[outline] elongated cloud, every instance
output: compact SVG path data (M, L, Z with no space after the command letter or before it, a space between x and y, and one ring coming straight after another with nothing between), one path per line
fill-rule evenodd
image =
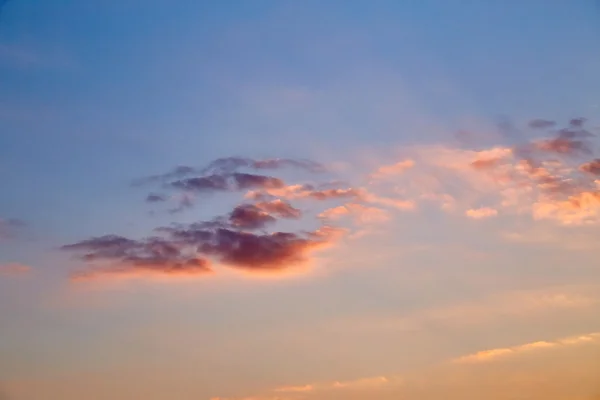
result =
M287 167L302 169L312 172L323 172L327 170L323 165L310 160L301 160L281 158L274 158L255 160L255 159L240 157L227 157L215 160L206 167L201 170L205 172L216 172L227 173L236 171L241 168L260 169L279 169Z
M347 392L354 390L377 389L392 384L397 384L402 380L397 376L377 376L373 377L366 377L349 380L322 382L293 386L283 386L272 389L260 395L234 398L228 397L214 397L210 400L288 400L304 398L299 396L329 393L338 391Z
M511 347L491 349L464 356L454 360L455 363L477 363L494 361L502 358L539 350L578 345L586 343L600 342L600 333L591 333L584 335L569 337L551 341L538 341Z
M557 122L543 119L534 119L529 122L528 125L530 128L539 129L545 129L555 127L556 123Z
M227 191L242 190L261 188L280 188L285 186L284 182L280 179L272 177L260 175L244 173L231 173L233 174L217 175L213 174L208 176L189 178L175 181L169 184L175 188L195 192Z
M85 240L61 247L63 250L80 254L80 258L87 263L99 262L110 266L93 267L90 271L79 272L75 278L93 277L107 274L134 275L142 275L146 274L170 276L206 274L212 272L209 260L214 260L223 265L249 271L264 272L282 271L307 263L312 252L331 244L343 233L342 229L324 226L312 231L295 233L291 232L253 233L249 231L264 228L268 225L276 222L276 218L262 209L269 209L276 215L286 218L296 218L300 215L295 208L284 202L268 202L257 205L247 204L238 206L225 218L221 217L211 221L157 228L162 235L138 240L115 235L106 235Z
M301 160L281 158L273 158L257 160L243 157L225 157L214 160L204 167L195 167L184 165L179 166L168 172L161 174L148 176L140 179L134 180L133 185L136 186L158 182L168 182L174 180L178 180L195 175L199 177L214 175L225 175L234 173L243 168L258 170L264 170L269 169L274 170L289 167L302 169L316 173L325 172L326 168L321 164L308 160Z
M309 392L314 390L315 389L313 385L307 384L308 385L296 386L287 386L274 389L274 392L295 393Z
M246 195L247 199L262 200L272 197L276 197L288 199L312 199L322 201L334 199L354 199L362 197L365 193L363 189L350 187L327 188L310 184L297 184L277 187L265 187L261 190L250 191Z
M91 278L101 275L141 276L146 275L157 275L172 276L205 274L211 272L208 261L193 254L189 255L182 252L181 246L174 242L161 238L155 237L142 240L135 240L115 235L106 235L85 240L74 244L63 246L61 249L78 253L82 253L81 258L88 262L110 263L108 266L95 267L89 270L76 273L73 278L80 279Z
M152 193L146 197L146 202L150 203L154 203L163 202L167 200L167 198L165 195Z
M309 184L301 185L290 185L279 188L256 191L250 191L246 194L246 198L260 201L272 197L277 197L289 199L305 199L322 201L337 200L343 200L356 203L366 203L377 204L402 210L413 210L416 206L414 201L409 200L385 197L379 196L370 192L366 189L361 187L353 187L325 188Z

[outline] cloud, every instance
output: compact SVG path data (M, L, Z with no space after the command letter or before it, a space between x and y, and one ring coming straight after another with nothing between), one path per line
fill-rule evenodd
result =
M581 171L596 175L600 175L600 158L597 158L589 162L585 163L580 166Z
M232 226L242 229L250 229L250 230L263 228L267 225L275 222L277 220L272 216L255 205L245 204L236 207L230 214L229 219Z
M328 169L323 165L309 160L300 160L281 158L273 158L257 160L243 157L225 157L216 159L204 167L195 167L184 165L178 166L171 171L163 174L153 175L134 180L132 184L136 186L159 182L164 183L173 180L180 180L193 175L199 178L210 176L228 175L238 171L243 168L258 170L269 169L279 169L287 167L293 167L306 170L317 173L324 172Z
M362 378L354 380L348 381L338 381L334 382L331 386L332 388L341 389L371 388L376 387L390 383L390 379L384 376L378 376L376 377Z
M498 211L495 209L487 207L482 207L484 208L470 209L465 212L466 217L467 216L473 219L482 219L494 217L498 215Z
M268 225L273 224L278 220L274 216L284 219L299 219L302 215L301 210L295 208L290 204L284 201L278 199L272 201L260 202L253 204L244 204L236 206L228 216L229 227L244 230L252 230L265 228ZM223 227L227 227L224 223Z
M252 396L237 397L233 398L229 397L214 397L210 400L286 400L299 399L297 396L312 395L323 393L327 393L331 394L332 391L337 391L348 392L354 390L371 390L383 387L388 385L401 383L401 378L397 376L376 376L374 377L366 377L349 380L324 382L319 382L293 386L287 386L277 387L266 391L260 395ZM279 397L281 393L291 397Z
M0 240L14 238L17 234L26 224L22 220L11 218L13 219L4 219L0 218Z
M534 119L529 122L528 125L531 128L538 129L542 129L551 128L555 126L557 122L543 119Z
M377 376L325 382L318 382L294 386L285 386L263 391L260 395L236 397L214 397L210 400L284 400L314 398L343 398L337 396L348 396L348 398L361 398L355 396L360 393L364 396L368 394L368 398L399 398L444 398L444 390L450 390L461 398L462 391L456 391L463 382L461 378L468 377L470 386L476 373L483 370L471 366L516 357L524 354L548 351L554 349L600 343L600 333L591 333L549 341L536 341L512 347L491 349L436 363L416 372L406 372L402 375L389 373ZM476 375L477 388L483 383L485 388L494 383L500 383L499 388L505 385L519 385L518 389L523 389L520 383L527 383L539 388L540 384L547 384L548 375L544 374L542 380L534 379L538 374L530 376L522 376L526 370L515 368L520 379L508 379L502 369L491 375L489 369L484 370L485 375ZM434 389L436 396L423 396L423 390ZM515 367L512 363L510 371ZM592 371L590 377L595 378Z
M122 276L155 275L170 276L193 275L203 275L211 272L208 260L201 258L194 254L185 254L177 243L161 238L155 237L142 240L135 240L115 235L106 235L89 239L68 245L62 246L63 250L82 253L81 258L90 263L97 262L104 263L109 262L109 266L96 266L89 270L75 273L73 278L77 280L91 278L101 275L118 275Z
M570 137L559 137L557 138L537 141L533 143L537 150L553 153L564 154L568 155L573 154L591 154L592 152L591 146L587 142Z
M468 217L493 216L494 211L477 212L481 203L487 204L487 208L507 216L522 216L527 214L534 220L548 219L563 225L590 223L600 223L600 213L598 209L597 196L600 184L595 175L598 168L596 159L582 163L581 157L591 155L594 148L594 135L584 128L585 120L576 119L569 122L566 128L550 130L549 138L537 138L510 146L497 146L470 149L437 145L412 146L403 148L400 157L401 163L408 159L414 161L413 167L398 174L385 175L378 184L385 183L387 191L393 188L396 199L414 203L415 207L422 202L436 203L446 212L463 214ZM521 133L513 138L523 140L527 136Z
M225 229L217 229L212 235L209 241L200 241L198 247L202 253L212 256L216 256L223 264L257 272L282 271L306 263L310 252L317 249L328 245L337 238L340 231L327 227L303 235L294 233L278 232L267 234L256 234Z
M600 333L592 333L584 335L576 336L564 338L552 341L538 341L511 347L491 349L463 356L452 361L455 363L478 363L495 361L495 360L524 353L546 349L584 344L585 343L596 342L600 341Z
M97 276L99 274L161 274L167 276L205 274L211 272L208 259L214 259L223 265L251 272L275 272L287 270L307 263L312 252L331 244L343 233L341 229L324 226L316 230L302 233L278 232L257 234L225 227L220 220L210 222L161 228L157 229L166 236L135 240L115 235L102 236L63 246L63 250L82 254L81 259L89 263L98 262L107 262L114 265L106 268L92 268L91 272L76 273L76 278ZM254 228L265 223L265 219L253 219L247 215L240 217L234 210L233 215L235 228Z
M586 120L583 118L577 118L571 120L568 127L561 129L557 131L557 136L551 139L539 140L533 142L533 147L538 150L547 152L567 155L582 154L592 154L593 148L587 139L588 139L596 135L583 128Z
M280 199L276 199L271 201L265 201L254 204L254 206L262 210L277 216L281 218L294 219L299 219L302 215L302 211L294 207L288 202L284 201Z
M284 392L288 393L290 392L294 393L303 392L309 392L314 390L315 389L312 385L308 384L307 385L297 386L286 386L274 389L273 391L276 392Z
M276 197L290 199L305 199L322 201L337 200L342 199L357 203L361 202L377 204L402 210L411 210L415 208L415 201L394 198L382 197L370 192L366 188L352 187L326 188L309 184L298 184L296 185L290 185L279 188L262 190L263 191L249 191L245 197L249 199L262 200L272 197Z
M589 223L597 223L600 219L600 191L584 191L570 197L565 200L558 200L546 199L536 202L533 206L533 217L536 219L547 219L556 220L566 225L579 225Z
M90 269L77 273L77 277L95 277L109 274L122 276L161 275L165 276L184 275L202 275L213 271L209 265L213 263L247 272L262 273L286 272L310 264L313 252L330 246L346 233L347 229L332 227L317 219L320 227L286 232L272 228L280 219L299 220L305 215L302 210L293 206L288 200L301 199L310 201L347 200L363 196L365 190L339 186L333 182L287 185L281 178L241 171L242 167L257 170L275 170L287 167L299 168L315 172L325 172L325 167L313 161L276 158L257 160L239 157L228 157L215 160L205 167L197 168L182 166L164 174L147 177L137 183L159 182L163 189L170 189L179 192L171 195L153 192L147 196L146 202L159 203L171 199L178 200L179 206L168 211L174 213L194 206L194 197L203 193L246 192L246 201L234 207L229 213L206 220L192 223L158 227L154 231L159 236L150 236L140 239L132 239L117 235L107 235L84 240L63 246L62 250L74 253L83 261L90 264Z
M31 267L22 264L14 263L10 263L8 264L0 264L0 276L16 276L26 274L31 271Z
M253 189L275 189L285 187L285 184L281 179L268 176L245 173L237 173L219 175L215 174L206 176L181 179L169 183L167 186L190 193L205 193L216 192L239 191Z
M150 203L154 203L163 202L167 200L167 198L165 195L150 193L146 198L146 202Z
M245 169L260 170L276 170L289 167L318 172L324 171L323 165L310 161L275 158L258 160L239 157L220 158L201 168L181 166L165 174L146 178L160 183L163 190L176 190L175 194L166 195L155 192L149 194L146 201L154 203L170 199L179 199L179 205L169 211L176 212L194 206L194 197L206 193L237 192L246 199L227 214L195 223L157 228L158 236L135 240L113 235L90 239L63 247L69 251L84 252L83 259L89 262L114 262L121 270L124 265L136 270L169 271L173 269L209 270L208 261L249 272L280 272L310 262L313 251L330 245L347 232L349 238L356 238L363 226L389 221L395 211L415 210L422 203L436 204L445 211L476 219L504 216L528 216L534 220L551 220L564 225L600 223L600 186L594 182L595 160L583 163L580 156L588 153L593 135L584 128L585 120L571 120L566 128L550 130L551 138L539 138L511 146L498 145L476 149L467 149L434 145L405 147L399 161L386 164L360 176L362 184L358 185L333 180L329 173L326 182L288 183L279 177L241 171ZM281 230L275 226L280 219L297 220L298 225L314 214L321 228ZM296 201L326 208L307 214L290 203ZM345 229L331 227L331 222L344 222Z
M202 169L203 173L211 172L212 173L230 173L239 170L240 168L261 169L279 169L289 167L297 168L318 173L327 171L326 166L310 160L301 160L282 158L272 158L256 160L255 159L240 157L227 157L225 158L220 158L211 162L208 166Z
M310 199L322 201L334 199L345 199L358 198L364 195L364 190L351 187L336 187L330 188L331 184L316 185L310 184L296 184L292 185L286 185L278 187L266 187L262 190L254 191L249 191L244 197L256 200L263 200L271 198L298 199Z

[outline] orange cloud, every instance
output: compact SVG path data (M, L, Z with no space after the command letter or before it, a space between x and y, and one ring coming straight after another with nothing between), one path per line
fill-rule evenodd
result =
M351 389L362 388L375 387L387 384L390 382L389 378L382 376L378 376L376 377L362 378L354 380L341 382L337 381L332 383L331 386L332 388L341 389Z
M533 204L533 215L535 219L549 219L556 220L566 225L575 225L587 223L592 223L600 221L600 192L583 191L583 192L570 196L565 200L554 200L550 198L544 199Z
M295 392L293 393L302 392L309 392L314 390L314 388L312 385L308 384L309 385L297 386L287 386L274 389L275 392Z
M548 219L563 224L600 223L600 185L595 180L600 162L597 158L579 165L576 156L590 154L592 147L589 140L593 135L583 128L583 122L575 126L571 120L569 127L555 131L555 137L535 140L512 147L498 146L476 150L438 145L415 146L404 148L400 161L376 169L370 176L387 177L386 183L393 184L393 192L398 196L384 199L382 203L391 205L391 201L402 201L406 208L415 208L420 201L436 202L444 211L461 213L470 218L489 218L501 213L507 215L529 215L533 220ZM484 202L490 206L483 208L477 206ZM532 127L540 128L537 121ZM402 173L393 174L396 169Z
M453 362L458 363L479 363L492 361L509 356L516 355L537 350L576 345L587 343L600 341L600 332L598 333L593 333L550 341L538 341L516 346L504 348L500 348L482 351L455 359Z

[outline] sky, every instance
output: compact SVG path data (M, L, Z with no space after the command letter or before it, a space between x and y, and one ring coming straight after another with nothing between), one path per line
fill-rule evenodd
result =
M597 259L600 218L600 5L594 0L521 0L491 1L443 0L278 0L166 1L147 0L71 1L12 0L0 2L0 276L0 400L140 399L269 400L473 399L590 400L600 399L600 266Z

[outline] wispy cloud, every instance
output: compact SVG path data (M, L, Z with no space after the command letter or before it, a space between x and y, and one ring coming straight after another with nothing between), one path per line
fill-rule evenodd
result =
M530 352L561 347L578 345L587 343L600 342L600 333L590 333L583 335L570 337L549 341L537 341L510 347L492 349L482 351L457 358L452 362L459 363L474 363L489 362L508 357Z
M362 377L357 379L323 382L318 382L294 386L283 386L270 389L259 395L247 397L214 397L210 400L293 400L303 398L307 395L314 395L325 394L338 391L348 393L357 390L375 390L383 387L387 385L397 385L402 382L402 378L397 375ZM282 395L287 397L279 397Z
M488 363L505 359L516 358L520 355L543 352L559 348L567 348L589 344L600 344L600 333L596 332L548 341L542 340L518 345L511 347L491 349L449 360L445 360L415 372L407 372L403 374L391 373L370 377L365 377L348 380L311 383L295 386L287 386L266 390L260 394L252 396L236 397L214 397L210 400L291 400L311 398L326 398L341 395L353 396L357 393L368 393L371 398L377 398L379 391L394 389L394 394L401 397L405 390L409 398L419 398L417 394L427 387L445 386L451 383L450 387L457 383L455 371L459 367L468 368L471 376L478 371L472 367L477 364ZM539 384L536 380L530 378L524 383ZM458 375L465 373L461 369ZM334 394L337 390L342 393Z
M294 393L309 392L315 390L314 386L307 384L308 385L296 386L287 386L281 387L274 389L274 392Z

